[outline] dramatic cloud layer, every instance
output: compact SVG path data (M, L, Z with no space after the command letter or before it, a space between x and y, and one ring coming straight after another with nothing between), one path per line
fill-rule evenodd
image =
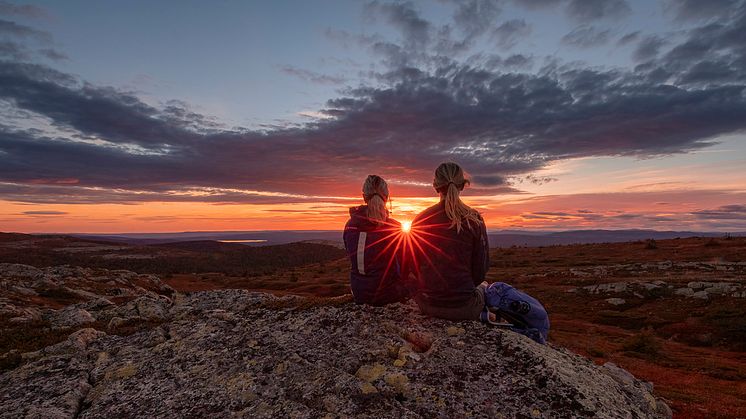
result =
M396 41L376 34L361 35L331 30L328 36L367 50L381 59L378 67L367 72L365 84L345 87L319 111L329 117L303 125L263 130L229 129L178 101L152 107L133 93L91 84L32 59L23 41L49 43L46 32L0 19L0 32L10 40L0 44L0 107L0 196L13 200L47 203L65 196L68 202L121 202L157 200L194 200L208 202L297 202L357 195L361 178L369 173L384 173L401 193L422 196L432 193L427 183L436 164L453 159L468 168L476 181L471 193L485 195L517 191L509 180L531 173L554 161L589 156L654 156L687 152L709 146L716 136L746 130L746 8L743 2L713 2L707 19L676 35L631 33L617 42L634 46L634 69L607 68L544 59L540 68L530 72L535 58L517 53L505 57L475 49L479 41L510 49L531 33L531 25L522 20L502 18L500 3L488 1L455 2L452 21L443 26L427 20L412 3L372 1L364 9L369 18L399 31ZM533 1L527 3L529 8L560 7L580 25L562 39L572 46L591 48L610 41L612 33L597 22L629 16L630 7L624 0ZM280 71L315 83L344 85L346 78L288 66L280 66ZM682 1L670 3L677 19L697 19L692 2ZM0 3L0 14L43 15L36 9ZM58 60L64 56L48 48L45 57ZM558 216L534 212L533 217Z

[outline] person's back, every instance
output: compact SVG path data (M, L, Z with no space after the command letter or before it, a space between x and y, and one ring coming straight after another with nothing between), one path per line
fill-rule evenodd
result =
M424 301L444 307L457 307L463 305L472 298L474 290L484 279L488 262L486 229L484 223L471 222L459 231L450 227L452 221L446 216L444 202L442 201L419 214L412 223L422 241L427 241L423 248L428 254L422 256L418 262L418 289Z
M481 284L484 280L489 264L489 249L485 224L480 215L460 200L459 193L469 181L465 178L462 170L456 163L443 163L436 169L433 187L440 193L441 201L418 215L412 223L412 233L418 244L419 253L414 270L417 280L416 302L424 314L455 320L470 319L478 319L484 308L484 293Z
M396 243L401 231L400 223L389 217L384 203L388 200L388 189L384 180L377 176L372 175L367 178L363 188L363 196L367 205L350 208L350 218L346 224L343 236L345 247L348 253L351 265L350 284L355 302L359 304L381 305L401 301L409 297L401 273L401 261L398 254L400 250Z

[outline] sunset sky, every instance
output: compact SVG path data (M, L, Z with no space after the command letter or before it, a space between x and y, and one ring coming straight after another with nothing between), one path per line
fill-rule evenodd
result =
M595 0L269 1L37 1L21 3L0 0L0 231L113 233L211 230L342 229L350 206L361 204L361 183L368 174L379 174L389 181L394 217L404 221L438 200L431 186L434 168L443 161L458 161L473 179L463 198L482 212L490 229L536 229L540 230L645 228L661 230L746 231L746 0Z

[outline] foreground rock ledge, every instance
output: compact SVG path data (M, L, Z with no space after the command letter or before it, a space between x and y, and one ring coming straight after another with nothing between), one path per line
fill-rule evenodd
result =
M39 417L371 417L609 417L620 418L671 417L670 409L651 394L652 387L611 364L601 367L563 349L539 345L522 336L471 322L455 323L422 317L412 304L397 304L382 308L359 306L337 300L312 300L233 290L196 293L177 297L169 308L164 301L165 323L129 336L113 336L87 328L74 333L68 340L28 356L32 361L0 376L0 418Z

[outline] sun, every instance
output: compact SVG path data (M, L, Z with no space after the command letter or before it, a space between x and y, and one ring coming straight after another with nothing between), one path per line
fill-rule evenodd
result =
M401 228L404 233L409 233L411 229L411 221L403 221L401 224Z

